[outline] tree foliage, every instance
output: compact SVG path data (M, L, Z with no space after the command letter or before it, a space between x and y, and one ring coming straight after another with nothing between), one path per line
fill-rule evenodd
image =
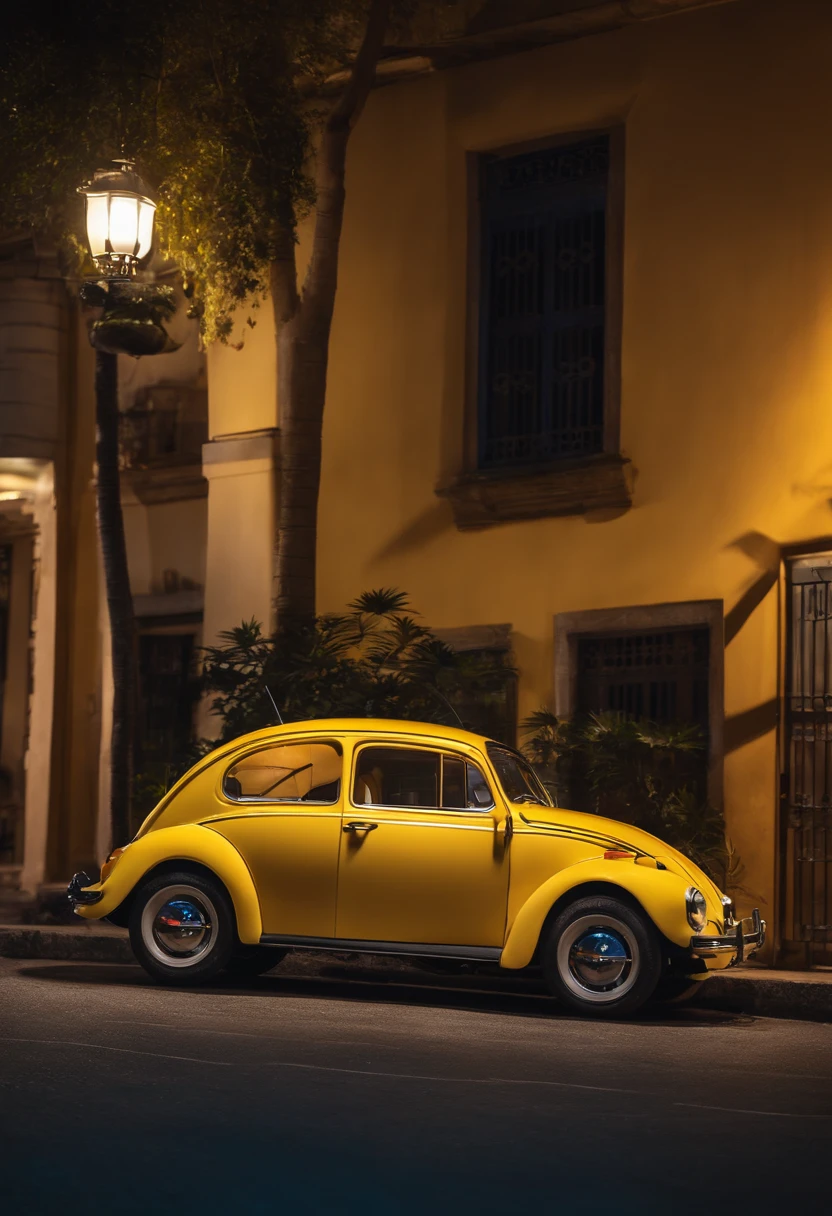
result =
M265 295L282 228L293 233L314 195L309 165L317 127L328 103L319 93L326 76L350 63L370 5L366 0L159 0L139 11L120 0L58 0L34 7L22 5L4 15L4 39L0 47L0 154L4 168L4 189L0 195L0 228L34 230L60 243L69 266L79 270L82 260L83 205L75 190L97 168L126 153L134 159L158 196L157 231L161 253L180 267L206 340L229 338L235 310L245 299L255 305ZM399 0L393 11L393 34L415 20L438 19L455 4Z

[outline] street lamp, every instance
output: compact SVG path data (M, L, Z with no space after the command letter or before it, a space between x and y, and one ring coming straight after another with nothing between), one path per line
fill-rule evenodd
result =
M135 171L133 162L120 157L115 163L115 168L97 170L91 181L80 187L78 192L85 196L85 214L87 237L91 254L106 279L134 278L139 263L151 252L156 205L142 179Z
M112 728L110 748L110 817L114 845L128 841L135 719L139 687L134 611L128 565L120 492L119 449L118 354L138 356L175 350L178 345L168 336L163 323L174 314L176 306L173 287L135 280L139 267L151 254L156 204L131 161L121 156L111 169L100 169L77 191L85 197L86 231L90 252L97 266L96 278L81 285L80 298L94 313L89 326L90 341L95 350L97 512L109 620L113 684Z

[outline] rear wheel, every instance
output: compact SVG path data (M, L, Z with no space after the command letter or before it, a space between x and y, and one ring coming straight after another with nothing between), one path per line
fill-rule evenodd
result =
M218 881L204 875L183 871L150 878L137 892L130 914L129 930L132 949L141 965L156 981L177 986L189 986L210 981L227 966L236 942L236 926L233 907L226 891Z
M287 950L266 946L250 946L240 945L234 951L225 968L226 974L241 978L254 977L264 974L277 966L285 958Z
M641 913L623 901L611 897L597 896L578 900L563 910L551 924L542 952L544 977L552 994L571 1009L591 1017L619 1017L631 1015L651 997L660 979L662 960L658 938L651 922Z

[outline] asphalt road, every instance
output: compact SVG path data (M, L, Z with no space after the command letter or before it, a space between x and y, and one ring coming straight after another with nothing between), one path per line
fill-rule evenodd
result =
M648 1015L634 1023L599 1024L573 1019L534 991L502 992L476 976L456 985L424 975L328 965L323 973L274 973L246 984L182 993L156 987L132 966L0 960L0 1204L7 1213L220 1213L420 1213L665 1214L755 1212L828 1211L832 1192L832 1026L683 1011Z

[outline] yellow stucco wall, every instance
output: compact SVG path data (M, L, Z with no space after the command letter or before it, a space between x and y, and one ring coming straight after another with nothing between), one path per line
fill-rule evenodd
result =
M779 565L779 547L832 536L832 158L826 154L832 93L827 51L832 42L832 6L822 0L741 0L412 80L375 91L350 142L347 203L330 358L319 523L318 608L335 611L370 586L399 586L433 627L511 622L520 680L520 717L553 700L554 616L560 612L722 598L733 634L725 652L725 801L729 832L745 866L740 902L774 915L779 676L782 586L771 586L747 618L739 609L751 588ZM468 154L622 123L626 136L621 448L637 471L632 509L626 512L509 523L478 532L458 532L448 502L435 493L462 470L466 359ZM209 354L211 436L275 426L275 361L271 319L264 309L242 352L218 348ZM207 584L220 573L228 583L228 534L235 535L237 562L260 570L272 542L265 483L219 531L209 507ZM234 602L234 620L206 622L206 636L250 613ZM261 502L262 533L250 524L253 500Z
M335 610L365 587L402 586L434 627L512 621L521 676L520 716L552 698L553 617L561 611L722 597L728 612L760 575L764 539L796 543L832 532L832 162L825 154L832 97L826 50L832 42L832 5L748 0L447 72L375 93L350 145L348 199L330 365L320 515L319 608ZM638 470L632 509L614 520L579 517L510 523L479 532L460 533L434 489L460 469L466 345L466 153L622 122L626 125L626 213L621 448ZM774 729L725 758L725 792L729 830L745 863L748 897L773 912L776 758ZM769 702L777 693L778 591L772 590L726 650L726 716Z

